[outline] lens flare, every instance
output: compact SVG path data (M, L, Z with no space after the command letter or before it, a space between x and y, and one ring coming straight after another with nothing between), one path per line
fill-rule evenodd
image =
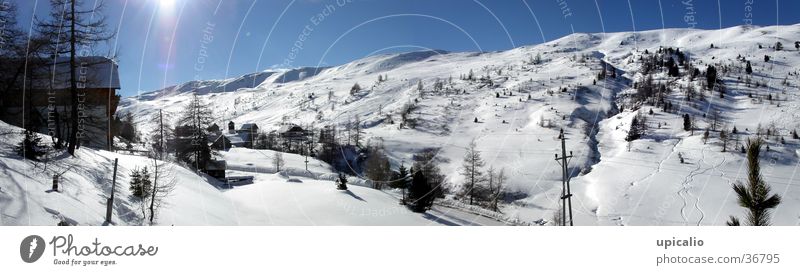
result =
M158 0L160 8L166 10L170 10L174 8L176 0Z

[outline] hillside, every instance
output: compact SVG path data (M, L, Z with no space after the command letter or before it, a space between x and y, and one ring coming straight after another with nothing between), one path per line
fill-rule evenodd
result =
M254 176L254 182L240 186L227 186L212 178L201 176L182 166L166 164L170 179L174 179L176 186L166 199L157 216L156 225L498 225L503 223L477 215L439 206L426 214L412 213L397 203L397 195L351 184L348 191L336 190L334 182L319 174L311 175L305 174L301 156L285 154L286 166L284 173L275 173L275 168L266 165L247 171L236 166L248 161L252 155L272 156L275 152L238 149L231 152L236 156L224 157L233 164L231 175ZM22 159L13 150L22 137L20 129L0 122L0 194L0 225L55 225L62 222L72 225L104 225L105 203L110 193L114 158L119 159L116 194L112 218L113 225L144 225L138 198L134 198L129 188L130 172L134 169L152 165L152 159L84 148L73 158L62 154L50 155L47 162L34 162ZM52 173L60 174L59 191L52 191ZM319 163L315 163L316 168L310 171L330 171Z
M441 168L448 178L450 190L458 190L464 181L458 172L467 145L473 140L489 165L509 172L509 189L514 195L501 208L505 216L526 221L549 220L559 203L561 170L552 157L559 152L558 129L566 131L568 150L574 153L570 165L577 223L591 225L722 225L729 215L741 215L730 185L745 176L744 158L732 141L725 153L721 150L719 132L737 127L739 143L768 129L769 148L764 155L764 178L785 200L774 212L774 224L798 224L800 192L793 178L799 141L791 138L791 132L800 127L793 114L797 113L800 56L793 42L800 40L800 25L763 27L735 27L717 30L669 29L630 33L576 34L535 46L527 46L501 52L459 53L432 51L377 55L335 67L306 70L314 72L276 82L275 73L264 72L265 77L244 77L248 85L206 89L191 83L124 99L119 113L133 113L144 134L153 128L148 121L160 109L173 119L195 93L210 103L220 126L232 120L238 125L257 122L264 131L276 130L283 121L315 128L331 124L342 128L358 116L370 140L384 142L394 167L410 162L412 154L428 148L440 148ZM668 112L658 103L638 99L647 59L656 55L664 60L668 48L679 49L687 61L677 78L660 68L647 74L667 91L659 101L675 105ZM708 64L721 68L719 78L725 90L723 99L713 91L703 91L704 76L692 77L688 67L705 71ZM648 117L648 131L639 139L629 143L625 141L632 120L639 111ZM683 131L682 114L696 117L695 131ZM597 80L605 64L611 65L615 76ZM205 87L225 87L236 80L225 80L199 85ZM402 113L416 126L400 127ZM752 62L753 75L744 74L745 60ZM708 141L701 138L705 128L713 128ZM779 51L773 47L779 41L785 48ZM356 82L363 89L350 92ZM687 99L689 86L695 98Z

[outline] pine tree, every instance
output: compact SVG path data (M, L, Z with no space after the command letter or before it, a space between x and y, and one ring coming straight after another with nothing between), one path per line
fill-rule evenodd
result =
M357 83L356 83L351 87L350 94L350 95L354 95L360 91L361 91L361 88L359 84Z
M129 143L137 142L137 135L138 135L132 113L125 113L121 122L119 136L124 139Z
M683 117L683 129L686 131L690 131L692 128L691 118L689 114L684 114Z
M629 142L639 139L645 133L646 129L646 117L642 116L641 114L637 113L637 115L632 119L631 123L630 128L626 137L625 140Z
M151 123L157 127L150 136L151 148L154 157L160 160L164 160L167 154L172 148L173 146L170 145L170 140L174 140L175 136L174 135L173 129L168 122L169 120L163 117L161 110L151 118Z
M426 149L419 153L413 155L415 162L413 166L413 170L424 174L427 181L433 190L434 197L444 197L444 188L446 177L442 174L440 169L438 166L439 161L437 157L439 153L439 149ZM414 174L414 172L410 172L410 174Z
M460 174L465 177L464 195L468 197L470 205L474 204L477 188L485 180L482 169L485 164L480 153L476 148L477 146L474 140L468 146L464 157Z
M26 130L23 139L17 146L16 150L19 155L27 159L34 161L38 161L41 156L45 155L45 151L40 144L42 138L35 132L30 130Z
M360 116L356 114L352 127L352 137L354 144L356 147L360 147L361 143L361 142L364 138L364 131L361 124Z
M282 153L278 151L275 151L273 158L273 166L274 166L277 173L281 172L281 171L285 164L284 158Z
M337 190L347 190L347 180L346 176L342 173L339 173L338 179L336 181L336 186Z
M383 189L383 183L390 181L392 174L389 159L382 145L382 144L368 146L368 155L365 167L365 174L368 179L372 181L374 189Z
M673 58L670 58L667 64L668 70L668 75L672 77L679 77L680 75L680 73L678 65L674 60Z
M24 32L19 28L17 19L18 17L18 10L16 2L3 2L0 6L0 22L2 22L2 31L0 31L0 41L2 41L2 46L0 46L0 56L6 57L19 55L24 43L22 40L25 36Z
M334 160L337 156L337 149L339 146L337 142L336 135L336 130L335 126L327 126L320 130L319 139L319 143L321 144L321 148L317 158L329 164L334 164Z
M140 209L144 220L149 222L152 226L155 222L158 211L164 203L165 199L170 196L177 184L173 171L166 163L151 158L152 164L152 169L147 169L147 165L140 173L140 176L143 186L151 186L149 189L149 194L141 198L140 203Z
M717 71L715 67L711 65L708 65L706 73L706 77L707 85L708 90L712 90L714 87L716 83L717 79Z
M726 129L722 129L719 134L719 137L723 144L722 145L722 152L726 152L729 139L729 136Z
M151 175L147 167L141 168L142 169L137 168L131 171L130 178L129 189L134 197L141 199L148 198L151 194L152 190L152 186Z
M494 176L492 172L489 176L494 178L493 183L489 187L489 193L490 197L489 198L490 208L495 212L499 211L498 205L499 201L503 199L503 195L505 192L505 183L508 179L508 178L503 167Z
M178 120L175 131L176 141L175 148L178 159L195 167L195 169L201 170L205 169L206 163L211 159L212 149L208 144L208 136L207 129L213 120L213 116L211 111L207 104L198 96L195 94L190 103L186 106Z
M748 177L748 184L738 182L733 185L733 189L737 195L739 205L747 209L746 222L752 226L765 226L770 225L770 210L778 206L781 201L781 197L776 194L770 195L772 189L763 179L760 172L759 154L763 141L759 138L752 140L748 140L747 145ZM737 217L731 216L728 225L740 225L741 223Z
M407 202L408 200L408 207L414 212L423 213L432 207L435 196L432 188L425 174L420 171L416 171L413 175L413 179L410 187Z
M402 195L401 204L405 205L406 201L406 190L408 186L408 181L409 173L408 169L404 165L402 162L397 171L393 173L392 179L389 185L390 188L401 189Z

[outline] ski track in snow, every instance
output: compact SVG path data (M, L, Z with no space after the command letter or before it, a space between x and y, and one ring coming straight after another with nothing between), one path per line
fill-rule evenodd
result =
M687 198L686 196L690 187L689 182L691 182L697 171L701 169L701 164L705 157L705 146L701 151L701 160L697 162L697 167L688 174L681 183L681 188L677 191L677 195L682 199L683 204L680 210L681 216L685 226L689 222L685 211L688 204Z
M700 226L702 222L705 218L705 213L700 206L700 197L698 196L696 201L695 204L695 208L700 212L701 216L696 225ZM721 161L717 164L713 166L710 170L713 171L717 170L720 167L726 163L727 158L723 155ZM709 183L708 179L700 193L702 195ZM721 174L720 173L720 177L724 177L724 175L725 175L723 170L719 170ZM713 175L708 175L709 177Z
M700 206L700 197L692 193L691 190L694 186L691 184L694 180L695 176L701 175L705 175L708 171L715 170L721 166L727 161L724 155L718 164L714 165L713 164L709 167L700 171L704 164L708 165L709 164L706 160L705 150L709 147L704 147L701 151L701 158L698 162L697 167L689 173L681 184L681 189L678 190L677 194L682 198L683 204L680 210L681 216L684 222L684 225L689 225L690 222L687 214L691 214L689 207L690 201L694 201L691 207L692 208L700 213L700 217L695 224L699 226L705 217L705 212Z

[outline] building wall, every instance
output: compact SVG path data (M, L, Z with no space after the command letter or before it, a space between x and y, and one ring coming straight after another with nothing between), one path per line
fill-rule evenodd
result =
M19 91L1 95L5 109L0 114L0 118L7 123L20 127L31 127L35 125L40 133L54 135L60 123L61 136L65 138L71 115L70 94L69 90L34 90L23 93ZM111 139L111 122L119 103L119 99L115 89L97 88L79 89L79 112L82 137L80 144L94 148L107 149ZM25 125L23 125L23 113L24 112Z

